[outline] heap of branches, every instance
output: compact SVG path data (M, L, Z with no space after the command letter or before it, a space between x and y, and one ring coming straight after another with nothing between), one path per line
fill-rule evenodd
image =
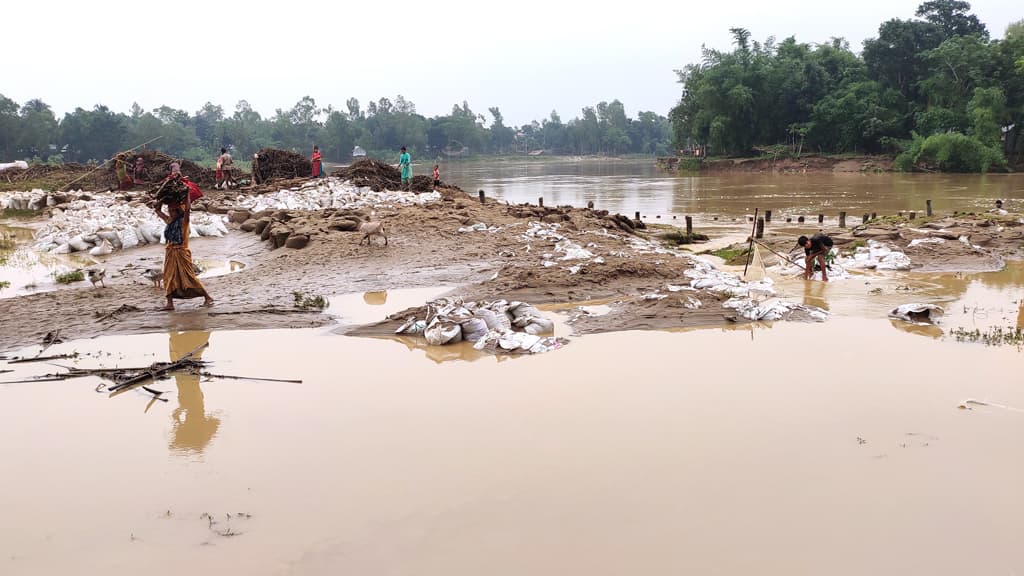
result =
M261 184L275 180L309 177L312 175L312 165L311 160L295 152L270 148L263 148L257 152L252 165L254 179L256 184Z
M170 173L170 164L177 161L180 165L182 175L186 176L194 182L202 186L215 184L215 174L213 170L204 168L188 160L180 160L156 150L144 150L128 154L129 169L133 166L136 158L141 156L144 160L145 172L142 179L148 182L159 182ZM112 176L115 169L115 162L110 162L110 173Z
M374 191L391 190L398 190L401 186L401 172L396 168L386 163L371 159L365 158L357 161L346 167L334 171L331 175L351 182L354 186L369 187Z

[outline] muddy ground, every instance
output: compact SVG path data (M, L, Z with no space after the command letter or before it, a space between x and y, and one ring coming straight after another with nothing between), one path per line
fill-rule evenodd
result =
M199 307L201 300L179 302L177 312L159 312L163 294L140 275L146 268L161 265L164 247L153 245L114 253L103 258L107 288L94 288L83 282L50 292L0 300L0 351L40 342L46 333L59 329L65 339L180 329L203 330L312 327L334 323L336 318L295 307L294 293L324 295L418 287L455 286L454 293L471 300L495 299L524 300L536 305L608 300L615 303L616 314L579 318L575 329L580 333L711 325L743 320L721 306L726 297L708 292L666 293L667 286L689 284L683 273L693 265L683 252L665 249L655 230L634 230L630 219L602 211L564 207L510 206L490 199L484 204L456 189L448 189L440 202L382 210L376 216L384 221L388 245L377 238L367 247L350 222L367 218L365 213L342 211L269 211L263 214L232 214L231 233L221 238L193 238L191 246L194 259L234 259L247 264L245 270L203 281L217 303L210 309ZM910 220L890 218L849 230L828 230L840 245L870 238L885 239L904 249L920 270L998 270L1006 258L1024 258L1021 216L1012 215L976 215ZM241 230L244 222L267 221L265 228L277 230L282 241L296 235L309 238L303 249L273 248L276 239ZM592 260L563 260L556 239L526 235L540 227L592 252ZM207 210L227 213L232 193L218 193L203 200ZM906 248L912 239L932 236L952 239L948 242ZM786 253L792 248L790 236L769 237L767 241ZM643 298L657 291L668 296L657 301ZM486 225L489 230L458 232L474 225ZM688 296L700 300L700 308L687 307ZM956 239L966 235L975 248Z

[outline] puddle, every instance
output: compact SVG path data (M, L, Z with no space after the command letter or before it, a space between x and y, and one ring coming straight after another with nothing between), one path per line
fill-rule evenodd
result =
M233 260L212 260L200 259L194 261L201 271L199 278L210 278L225 275L243 270L246 266L244 263Z
M202 357L215 374L303 380L298 384L176 376L153 385L169 402L138 391L115 396L95 392L97 378L0 386L0 436L0 459L8 471L0 497L0 569L6 574L74 573L82 564L110 574L179 574L201 562L209 569L257 575L350 573L503 574L620 573L623 567L648 572L743 574L757 558L757 573L811 573L847 555L849 541L874 551L869 559L858 556L839 573L867 573L881 561L895 573L1001 573L1019 559L1017 520L1024 511L1019 485L1024 416L997 406L1024 407L1024 390L1010 373L1021 361L1017 351L939 341L892 329L887 320L840 317L818 325L778 323L770 328L621 333L581 337L559 351L514 362L491 357L472 362L444 362L398 340L341 337L326 330L201 332L104 337L55 345L46 354L80 353L77 367L138 366L171 359L208 341ZM4 381L57 371L53 365L0 363ZM840 519L821 529L821 509ZM802 555L790 554L794 537L804 544ZM815 358L795 369L786 358ZM738 557L724 552L737 546L749 552Z
M7 226L0 224L0 298L7 298L58 289L59 285L55 281L54 276L96 264L97 260L85 254L60 255L52 254L40 254L29 248L32 240L34 231L28 228Z
M420 306L450 291L452 287L433 287L380 291L375 291L335 295L329 297L330 304L324 312L338 317L340 323L344 326L368 324L384 320L389 315L414 307Z

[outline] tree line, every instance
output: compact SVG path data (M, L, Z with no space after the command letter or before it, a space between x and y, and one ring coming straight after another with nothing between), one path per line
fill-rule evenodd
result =
M985 25L970 11L970 3L956 0L932 0L919 5L914 19L893 19L880 24L877 37L864 40L862 53L856 55L841 37L817 46L798 42L792 36L779 43L770 37L764 42L752 41L748 29L732 28L734 46L731 52L703 49L701 61L676 71L683 90L681 99L669 114L676 148L705 147L711 155L748 155L759 150L799 154L806 149L826 153L896 153L899 168L929 167L953 171L984 171L1024 152L1024 19L1009 26L1003 39L991 39Z
M160 136L153 146L169 154L198 162L212 162L221 147L230 148L238 159L247 159L259 148L270 147L308 153L315 143L328 161L348 161L357 144L371 155L392 156L400 146L406 146L415 154L435 157L443 155L522 154L538 150L558 154L633 154L666 155L671 149L671 127L667 117L651 112L640 111L636 118L628 118L619 99L583 108L581 116L564 123L554 110L548 118L521 126L506 126L499 107L488 108L489 116L473 111L466 102L454 106L449 115L428 118L417 113L415 105L400 95L393 101L384 97L363 107L357 99L348 99L344 110L319 106L313 97L305 96L289 110L277 109L272 117L264 118L243 99L229 115L221 106L208 103L193 114L164 105L148 112L135 103L128 114L115 112L101 104L88 111L80 107L58 119L48 104L36 98L20 105L0 93L0 161L19 159L52 162L77 162L102 161L121 151Z

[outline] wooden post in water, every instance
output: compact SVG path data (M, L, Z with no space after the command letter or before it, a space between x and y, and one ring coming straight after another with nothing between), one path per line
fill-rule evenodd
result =
M591 209L591 211L594 207L594 202L592 201L588 201L587 205L588 209Z
M844 211L840 211L839 214L839 227L841 228L845 228L846 226L846 212Z
M544 206L544 202L543 197L539 197L538 200L538 205L539 207L543 207Z
M635 219L636 221L640 221L641 219L641 215L640 211L636 211L635 214Z
M871 220L873 220L877 219L877 213L873 212L871 214Z
M764 218L766 223L770 223L771 222L772 212L771 210L766 210L764 214Z
M799 216L797 220L798 223L804 223L805 221L805 217L803 216Z
M821 224L822 224L824 219L824 215L823 214L819 214L818 217L818 223Z
M926 215L929 217L933 216L932 215L932 202L930 199L926 200Z
M758 217L756 224L756 229L755 238L759 239L763 238L765 222L765 217Z
M909 214L909 220L915 220L916 218L916 212L912 211Z
M869 214L865 213L862 217L862 224L866 224L868 222L869 218Z
M485 192L482 188L480 191L479 189L479 199L481 203L481 204L485 203Z
M692 217L690 216L685 216L686 230L687 237L692 235Z

